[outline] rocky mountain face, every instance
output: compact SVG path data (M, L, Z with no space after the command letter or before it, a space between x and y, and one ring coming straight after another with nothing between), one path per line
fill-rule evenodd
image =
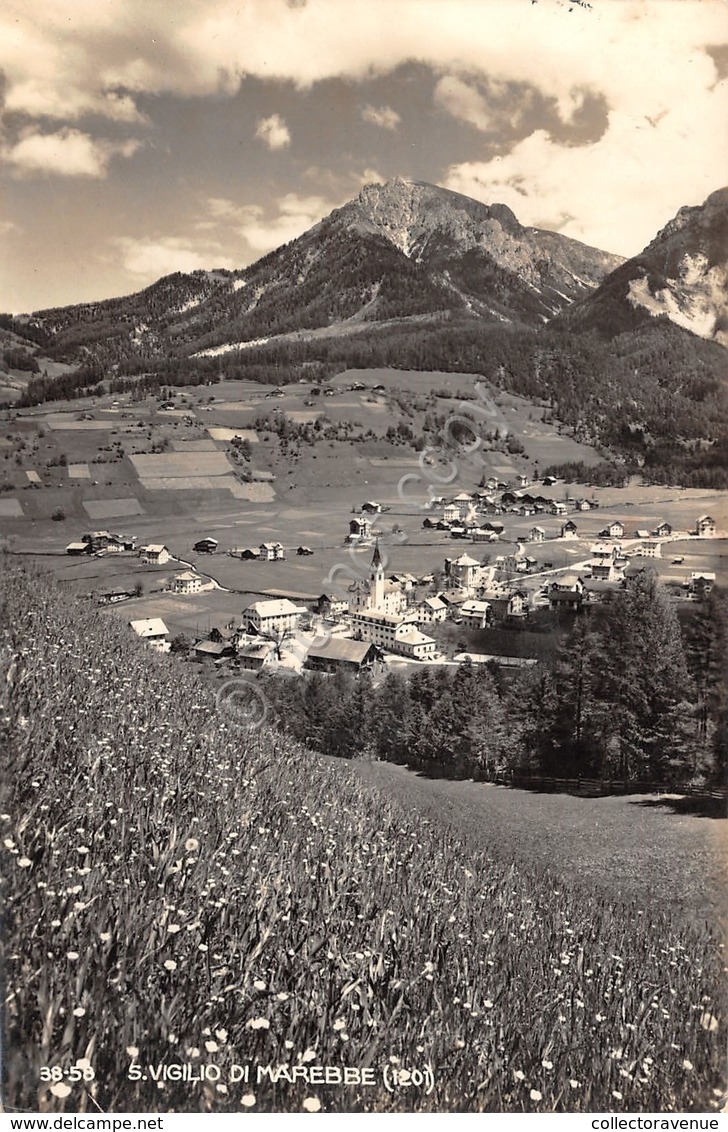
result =
M593 294L576 303L562 319L574 328L595 328L609 336L648 324L655 318L663 317L698 336L728 347L728 188L723 188L710 195L702 206L683 207L639 255L626 261L605 279Z
M32 321L53 339L56 354L76 359L92 356L104 366L136 358L212 356L250 347L275 338L357 334L380 323L436 320L454 317L485 324L538 328L590 291L623 260L554 233L522 226L509 208L500 204L486 205L429 184L396 180L383 185L369 185L352 201L335 211L297 239L239 271L215 271L167 276L135 296L35 313Z
M522 226L508 206L500 204L485 205L465 196L424 183L396 180L386 184L366 186L356 199L335 214L355 229L383 235L413 261L425 265L434 276L440 275L451 288L459 291L468 308L503 321L545 321L594 287L624 259L552 232ZM491 286L495 274L500 276L500 288ZM507 308L507 297L511 299L511 312ZM524 288L532 293L525 299Z

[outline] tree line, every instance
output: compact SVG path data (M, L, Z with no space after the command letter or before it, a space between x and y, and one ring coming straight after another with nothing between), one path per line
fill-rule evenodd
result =
M558 777L728 786L728 596L718 589L682 610L682 622L669 595L648 570L622 591L612 594L588 612L578 615L551 665L507 675L491 665L423 666L407 676L391 672L378 684L366 673L359 675L310 673L304 680L272 673L259 676L279 728L324 754L348 757L366 756L401 763L438 776L498 779L512 772Z

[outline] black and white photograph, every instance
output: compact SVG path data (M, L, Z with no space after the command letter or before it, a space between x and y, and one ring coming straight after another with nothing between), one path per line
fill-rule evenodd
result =
M712 0L0 0L0 1110L7 1129L139 1129L212 1128L226 1114L488 1114L488 1119L582 1113L587 1128L717 1129L728 1111L726 936L728 904L728 3Z

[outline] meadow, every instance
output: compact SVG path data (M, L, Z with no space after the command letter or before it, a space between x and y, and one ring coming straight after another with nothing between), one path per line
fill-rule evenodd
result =
M234 699L216 701L211 690L172 658L152 656L121 627L82 606L47 578L7 562L2 628L2 810L5 1014L3 1100L7 1109L56 1112L172 1111L701 1112L719 1109L725 1086L724 956L717 928L653 903L638 908L551 856L545 840L539 860L515 860L507 836L480 844L362 778L352 763L319 759L264 727L256 730ZM650 875L650 831L637 817L632 826L632 865ZM366 1068L372 1083L324 1084L318 1066ZM277 1082L258 1066L287 1066ZM543 820L558 825L551 798ZM190 1066L186 1080L175 1079L174 1066Z

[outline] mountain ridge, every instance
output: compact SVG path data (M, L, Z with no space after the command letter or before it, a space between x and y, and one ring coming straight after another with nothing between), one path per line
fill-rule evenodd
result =
M276 249L246 268L169 275L130 296L34 312L30 319L54 338L57 352L94 356L105 365L167 353L190 357L208 350L298 331L319 331L357 318L367 324L428 314L437 319L447 312L496 324L539 327L595 286L621 259L555 233L523 226L505 204L486 204L427 183L396 180L363 188L357 197L334 211L296 239Z

